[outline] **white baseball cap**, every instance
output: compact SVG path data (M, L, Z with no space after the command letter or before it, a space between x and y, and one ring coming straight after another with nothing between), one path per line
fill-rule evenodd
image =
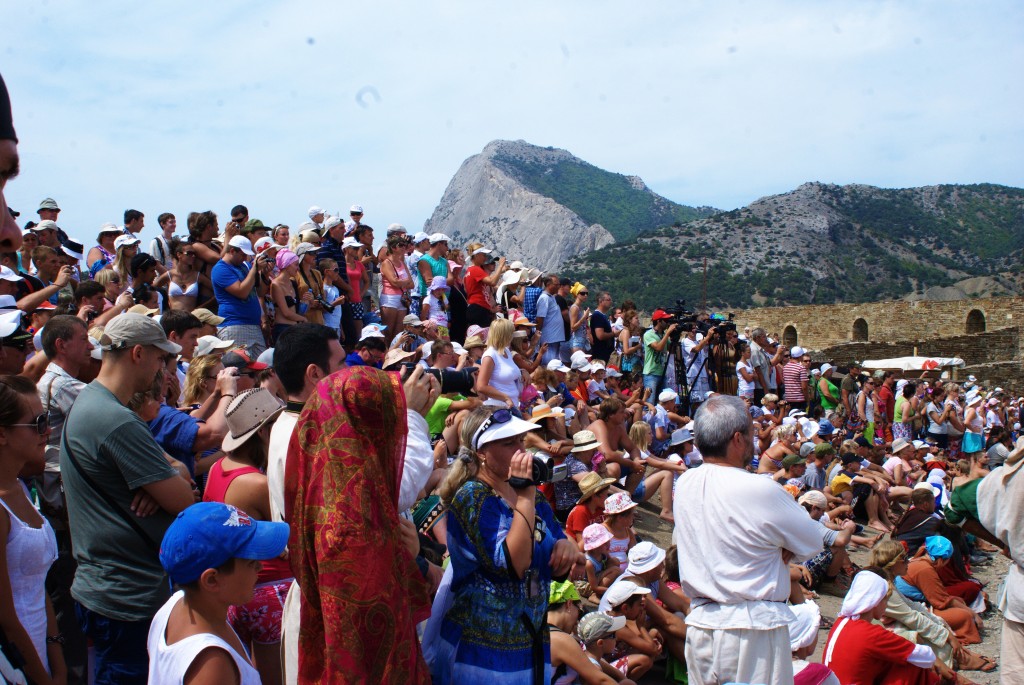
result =
M651 589L640 586L632 581L626 580L622 580L613 584L606 592L605 596L608 602L609 606L614 607L621 605L635 595L646 595L651 594Z
M13 282L18 282L24 279L13 270L9 268L4 266L0 266L0 280L3 280Z
M799 346L795 346L790 349L791 358L800 358L806 354L806 350Z
M570 369L563 364L560 359L556 358L549 361L546 367L549 371L553 371L568 372Z
M412 241L415 244L417 244L430 239L430 237L426 232L420 231L413 236Z
M309 208L308 216L311 220L315 216L319 214L323 214L324 210L318 206L314 205Z
M122 246L131 245L136 245L140 243L139 239L131 235L124 234L116 237L114 244L115 250L119 250Z
M207 355L219 350L226 350L234 345L234 340L222 340L213 335L207 335L199 338L194 353L195 357Z
M429 235L429 241L431 245L436 244L442 242L450 242L450 238L446 235L440 232Z
M240 235L236 235L230 239L228 244L229 246L240 250L248 256L252 256L255 254L253 250L251 241L247 238Z
M22 311L15 309L0 313L0 338L12 335L20 326Z
M659 393L658 398L658 403L673 401L678 399L678 393L668 387Z
M363 214L364 212L362 206L358 205L352 205L349 210L350 214Z

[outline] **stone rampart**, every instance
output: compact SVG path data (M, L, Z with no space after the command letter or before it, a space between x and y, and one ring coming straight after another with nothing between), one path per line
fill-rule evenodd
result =
M1024 297L999 297L948 301L890 301L873 303L755 308L736 312L736 324L741 331L746 327L764 327L771 334L778 334L788 344L798 344L813 350L820 350L846 342L926 340L1020 327L1024 324ZM1016 349L1007 351L999 359L1022 359L1021 342L1018 335Z

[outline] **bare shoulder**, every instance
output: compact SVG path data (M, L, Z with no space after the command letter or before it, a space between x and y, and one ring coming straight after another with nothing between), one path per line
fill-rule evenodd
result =
M240 674L233 658L224 648L212 646L200 652L195 658L187 670L183 679L184 685L231 685L240 683Z

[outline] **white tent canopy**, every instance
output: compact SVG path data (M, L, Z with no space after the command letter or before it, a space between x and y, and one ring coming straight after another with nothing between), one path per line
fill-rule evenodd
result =
M962 367L966 365L963 359L956 357L947 358L939 357L908 356L888 359L868 360L863 361L863 367L870 369L897 369L905 371L911 371L930 370L953 366Z

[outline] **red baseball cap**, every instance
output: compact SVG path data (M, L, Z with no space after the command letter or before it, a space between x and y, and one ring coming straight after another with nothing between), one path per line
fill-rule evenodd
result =
M653 312L652 317L652 321L656 321L666 319L671 319L673 315L671 315L662 309L658 309Z
M226 367L244 368L254 371L260 371L268 368L268 365L257 361L253 361L247 351L242 349L236 349L229 352L222 357L222 364Z

